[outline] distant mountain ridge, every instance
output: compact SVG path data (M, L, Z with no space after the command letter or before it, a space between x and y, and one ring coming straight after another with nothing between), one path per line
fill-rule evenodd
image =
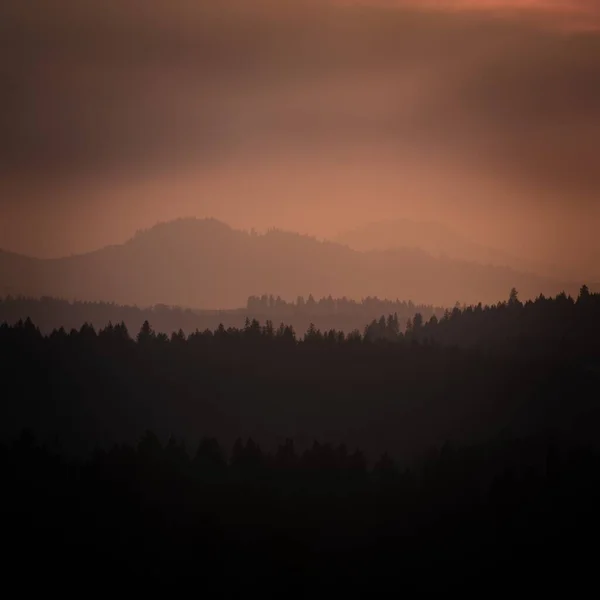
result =
M489 266L443 257L435 257L420 249L397 249L360 252L336 242L320 241L313 237L277 230L259 234L236 230L215 219L179 219L139 232L124 244L107 247L90 253L57 259L37 259L0 251L0 294L46 295L70 299L103 301L150 306L161 303L186 307L227 309L244 306L249 296L270 293L290 298L311 293L317 297L332 295L357 299L367 296L410 299L414 302L450 306L456 303L494 302L505 297L513 286L518 288L523 299L565 291L576 295L580 282L565 283L504 267Z
M438 222L432 221L415 221L407 219L395 219L368 223L355 229L347 231L333 238L337 242L359 251L386 250L404 248L413 248L422 250L436 257L444 257L487 265L501 266L539 273L544 270L545 266L513 256L502 250L477 243Z

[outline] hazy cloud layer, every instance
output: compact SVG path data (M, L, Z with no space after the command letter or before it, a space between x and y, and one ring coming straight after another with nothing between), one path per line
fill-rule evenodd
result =
M504 202L508 214L534 221L538 210L550 211L552 225L568 221L572 239L598 215L600 118L600 35L593 31L563 30L564 14L593 25L599 12L595 2L495 2L453 1L429 3L445 10L417 11L411 2L384 3L394 7L344 6L323 2L237 2L203 3L179 1L35 1L26 3L10 0L0 8L0 72L3 82L0 98L0 199L2 245L15 247L35 232L16 232L26 204L47 218L59 214L69 236L77 214L90 217L85 205L120 215L124 187L148 180L173 181L181 171L198 179L198 196L221 189L222 197L207 204L181 203L190 215L223 208L221 216L246 214L243 224L269 225L273 214L286 216L285 226L294 226L299 200L286 190L286 178L273 176L269 199L243 195L243 190L211 183L215 177L244 178L247 171L267 172L271 165L283 165L284 172L314 176L313 165L320 165L325 175L307 193L327 195L305 203L307 217L297 228L311 230L310 221L323 220L312 230L326 234L346 227L334 221L347 210L354 221L368 218L371 212L406 214L418 199L399 192L398 169L406 172L405 187L432 198L430 208L468 228L476 214L493 216L499 202ZM129 195L142 226L172 213L153 209L158 200ZM540 18L497 18L497 9L526 5ZM352 188L343 186L344 165L352 164ZM465 195L454 206L449 198L462 189ZM104 238L110 242L116 234L107 227ZM81 239L73 234L74 249L81 249ZM357 164L365 178L357 183ZM373 189L372 180L381 181L381 190ZM179 204L175 193L166 203ZM490 13L465 9L492 8ZM31 243L31 249L53 248Z

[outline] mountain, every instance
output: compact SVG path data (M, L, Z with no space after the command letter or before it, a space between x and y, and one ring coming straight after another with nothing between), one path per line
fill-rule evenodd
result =
M335 241L359 251L385 250L403 248L413 248L421 250L435 257L444 257L473 262L486 265L503 266L548 275L553 271L550 266L519 258L501 250L477 243L438 222L430 221L414 221L407 219L396 219L369 223L338 235Z
M46 260L26 257L7 252L0 252L0 294L47 295L69 299L104 301L150 306L159 303L200 308L231 308L244 306L249 295L271 293L290 299L306 295L358 298L369 296L409 299L419 302L450 306L457 302L494 302L506 297L514 285L523 299L543 293L549 295L565 290L570 293L578 292L578 284L567 284L504 267L497 267L443 257L434 257L421 250L399 249L360 252L338 243L317 240L308 236L275 230L262 234L244 232L212 219L180 219L139 232L125 244L107 247L91 253L57 259Z

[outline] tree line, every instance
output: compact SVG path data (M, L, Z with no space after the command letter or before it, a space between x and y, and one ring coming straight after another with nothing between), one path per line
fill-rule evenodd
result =
M576 299L563 293L553 297L540 296L524 303L519 300L517 290L513 288L507 301L501 301L493 305L479 305L445 310L441 319L434 315L427 320L420 312L408 319L404 333L399 332L397 322L384 317L372 321L365 330L365 337L372 340L383 339L403 339L453 346L485 348L489 350L508 349L512 352L535 352L567 347L580 353L594 354L598 352L598 343L600 339L600 294L593 294L585 284Z
M25 320L29 317L45 334L62 326L69 331L74 328L79 329L85 321L97 328L104 327L108 322L125 324L132 331L137 331L144 321L149 321L158 332L171 332L181 329L188 335L196 330L215 329L219 326L240 328L244 326L245 319L270 320L278 324L283 321L299 332L306 332L311 322L319 329L337 329L349 333L355 329L362 330L365 323L382 314L397 314L402 330L418 311L426 320L435 314L440 319L444 313L444 308L424 305L416 305L410 301L391 301L368 297L360 301L344 298L334 299L330 297L315 300L311 294L306 301L301 296L294 302L287 302L279 297L265 294L259 297L251 296L245 307L228 310L205 310L160 304L150 307L129 306L105 302L72 301L49 297L6 296L0 299L0 322L15 323L20 319Z
M4 483L0 506L9 517L3 528L5 583L33 575L47 585L62 582L63 589L76 588L81 581L93 582L96 592L115 582L149 592L197 585L219 597L259 594L300 598L334 592L352 598L401 588L406 593L476 592L492 584L495 591L509 592L516 585L541 592L557 591L562 584L575 593L592 584L595 571L593 544L599 531L600 455L588 446L544 437L501 437L468 447L446 444L428 453L417 465L404 469L385 453L369 468L362 452L324 443L299 453L289 439L268 453L252 440L237 440L228 458L215 438L202 438L191 452L173 436L164 441L147 431L136 444L118 444L80 459L68 459L50 444L41 444L27 431L0 448L0 471ZM71 573L64 580L65 564Z
M97 302L71 302L46 297L39 299L9 296L0 300L0 321L5 325L15 323L21 327L26 321L33 323L32 314L44 320L44 314L66 311L65 320L78 326L60 325L49 330L51 336L76 335L81 331L95 334L98 314L108 326L98 329L101 336L130 338L128 321L140 321L141 328L135 339L145 341L155 339L159 342L193 340L199 336L219 339L243 337L317 342L338 341L415 341L465 346L492 346L508 340L536 339L544 343L549 340L568 340L584 337L591 340L598 337L600 312L600 294L592 294L584 284L577 299L562 293L554 297L540 296L524 303L519 300L517 290L512 288L508 300L491 305L455 306L452 310L429 306L418 306L410 302L391 301L367 298L359 303L348 299L323 298L317 302L310 294L307 302L300 296L294 304L271 296L249 297L247 311L197 311L160 305L147 309ZM277 328L269 314L285 319L286 314L303 313L308 317L323 315L373 313L382 309L382 316L371 320L366 326L349 330L318 327L313 320L301 331L288 322L278 321ZM224 319L214 326L199 327L198 317L205 317L209 314L212 321L233 313L244 325L227 325ZM178 325L170 329L162 327L166 314L168 321ZM265 317L264 325L249 313ZM160 323L158 327L150 325L155 319ZM96 319L82 318L95 313Z
M325 437L376 452L385 448L409 456L427 445L449 439L472 440L509 428L522 433L552 428L593 439L600 414L592 393L600 378L600 341L598 296L583 291L576 300L565 296L520 303L516 294L495 306L458 309L424 323L417 316L403 333L397 315L389 315L351 333L310 326L301 336L289 325L247 319L244 326L171 333L156 332L148 321L133 335L124 323L110 324L98 330L88 323L69 331L62 327L45 336L30 319L0 326L0 358L7 387L6 399L0 406L0 433L13 435L27 425L46 436L58 433L73 444L113 443L120 439L135 439L147 428L165 436L171 430L191 440L200 427L227 443L244 434L272 447L283 435L304 443Z
M592 546L599 532L597 504L600 499L600 406L599 298L584 287L576 299L563 295L521 303L516 290L495 306L458 308L429 321L416 315L403 331L398 315L389 314L352 333L312 326L299 335L290 324L248 318L242 326L164 333L146 321L134 332L123 322L56 329L45 335L30 318L0 325L0 364L3 386L0 407L0 509L5 517L2 540L9 550L4 572L22 582L33 576L47 585L74 585L80 577L100 588L104 581L127 581L155 592L159 586L202 585L203 592L228 597L262 593L299 597L330 595L363 597L388 590L422 593L508 588L527 583L533 591L556 591L562 582L571 594L590 582L594 569Z

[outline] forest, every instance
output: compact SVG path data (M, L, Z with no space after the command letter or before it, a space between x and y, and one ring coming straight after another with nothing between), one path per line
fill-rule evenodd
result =
M155 331L148 321L131 334L124 323L109 324L97 330L86 322L78 329L59 328L44 336L30 319L0 326L0 355L6 380L12 382L2 406L1 431L12 436L28 425L44 436L57 435L74 446L135 440L148 428L163 436L175 433L193 441L199 428L230 445L237 436L253 436L260 442L272 444L289 437L301 440L324 439L355 444L367 451L411 454L448 439L479 439L508 427L519 432L541 425L585 433L586 427L592 431L596 408L592 392L600 375L600 323L599 294L591 294L584 285L577 299L562 295L521 303L514 288L508 300L493 306L456 308L426 322L418 312L403 332L396 314L374 320L360 331L321 330L313 325L298 336L292 326L246 319L245 326L197 330L187 336L181 329L170 334Z
M312 322L318 329L336 329L348 333L356 329L362 330L367 322L383 314L397 314L402 331L417 312L427 320L435 314L438 319L444 315L445 307L417 304L410 301L390 300L368 297L358 301L344 297L340 298L324 297L316 299L310 293L305 297L300 295L292 302L271 294L249 297L244 307L227 310L212 310L188 308L158 304L151 307L142 307L105 302L72 301L50 297L5 296L0 298L0 322L13 323L30 318L43 334L62 327L69 331L74 328L79 329L84 322L101 329L108 323L124 323L130 331L137 331L145 321L149 321L157 331L166 332L182 330L188 335L198 330L215 329L219 326L241 328L247 319L270 320L276 323L284 322L299 332L305 332Z
M56 583L61 563L83 578L95 576L97 563L140 589L201 581L206 592L229 598L252 593L322 597L335 585L335 593L361 597L397 586L416 593L480 589L483 584L506 592L517 580L540 591L564 584L572 592L590 582L592 555L585 550L598 534L597 504L600 499L599 409L600 369L600 297L583 286L577 298L562 295L521 303L516 289L497 305L457 308L426 320L418 312L402 331L397 314L385 315L348 334L312 326L298 335L292 326L248 318L243 326L170 333L156 331L147 320L136 333L121 322L42 332L30 318L0 325L0 361L5 386L2 400L0 462L5 481L1 510L6 517L5 539L17 556L27 552L29 563L15 562L14 577L29 564Z
M236 441L228 459L215 439L202 438L189 451L172 437L162 442L149 431L135 445L119 444L106 451L98 450L84 460L68 460L51 445L39 445L28 431L10 444L0 446L0 462L4 486L0 501L3 516L3 544L8 551L4 581L32 587L26 578L34 572L37 584L71 593L93 583L95 593L131 590L141 593L166 593L198 587L202 593L225 598L249 596L303 598L336 596L361 598L390 592L422 596L453 593L474 594L486 590L509 595L516 587L525 593L584 593L596 582L595 542L600 531L597 506L600 499L600 454L583 443L566 444L541 436L523 438L499 437L484 444L461 446L446 444L411 468L401 468L386 453L369 469L361 452L323 442L299 454L289 439L272 452L265 452L253 440Z

